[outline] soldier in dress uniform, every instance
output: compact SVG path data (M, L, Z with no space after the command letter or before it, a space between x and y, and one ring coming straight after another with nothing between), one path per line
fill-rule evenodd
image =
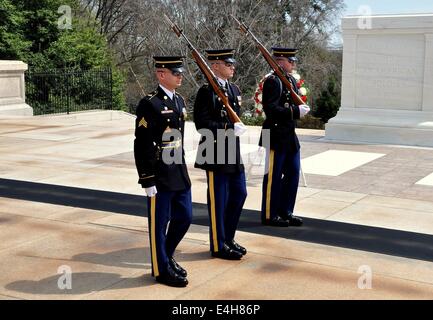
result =
M295 131L296 120L302 117L310 111L309 106L305 105L296 106L293 101L289 92L277 75L271 74L265 81L263 86L262 101L266 119L263 124L260 145L267 148L266 159L266 173L263 180L261 224L275 226L302 226L302 219L293 215L298 188L300 168L300 145ZM277 62L286 73L296 93L299 94L295 80L290 74L295 66L297 49L273 47L272 53ZM264 145L264 129L270 134L270 145Z
M194 106L194 120L197 130L202 134L199 145L195 167L206 171L208 188L207 193L207 201L210 220L210 250L213 257L231 260L237 260L247 253L246 249L237 243L234 239L241 212L247 195L245 173L240 154L240 147L239 136L247 130L242 123L234 123L230 120L224 107L209 84L205 84L198 91ZM233 57L234 49L222 49L220 50L207 50L207 58L220 85L226 89L230 104L234 111L239 115L242 101L240 89L228 80L234 76L235 62Z
M143 187L148 198L148 207L149 229L152 274L158 282L171 286L183 287L188 284L186 271L174 260L174 253L177 246L186 233L191 223L192 215L191 185L185 162L183 148L184 125L186 116L186 106L183 97L176 93L176 89L181 85L184 71L182 57L176 56L154 56L157 77L159 84L156 90L142 99L137 108L136 117L134 149L135 161L139 177L138 183Z

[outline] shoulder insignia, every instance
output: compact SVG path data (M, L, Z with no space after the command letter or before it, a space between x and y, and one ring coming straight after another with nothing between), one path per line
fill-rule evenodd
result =
M153 98L158 93L156 90L152 92L146 95L146 96L149 100Z
M145 120L143 116L142 118L139 122L138 127L143 126L145 128L147 128L148 125L146 120Z

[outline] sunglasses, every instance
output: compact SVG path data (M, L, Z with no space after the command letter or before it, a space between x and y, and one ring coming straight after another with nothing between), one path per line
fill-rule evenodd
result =
M171 74L176 77L182 76L183 74L183 72L177 71L172 71L171 69Z
M170 70L169 71L173 76L178 77L184 74L182 73L184 72ZM162 71L157 71L161 73L165 73L167 72L160 70Z
M234 63L226 62L222 62L218 63L213 63L215 64L219 64L224 65L229 68L234 67L235 65Z

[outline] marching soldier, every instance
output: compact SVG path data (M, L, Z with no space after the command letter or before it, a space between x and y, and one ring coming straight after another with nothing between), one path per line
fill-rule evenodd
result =
M247 195L244 167L241 161L239 136L245 132L246 128L242 123L232 123L229 118L225 109L210 85L205 84L198 91L194 106L194 119L197 130L202 134L199 145L195 167L206 171L208 188L207 193L207 201L210 220L210 250L213 257L231 260L237 260L247 253L246 249L238 244L234 239L241 212ZM228 80L234 76L235 62L233 55L234 49L224 49L220 50L207 50L207 57L212 70L218 79L219 84L226 89L230 104L235 112L239 115L241 103L241 93L239 88ZM211 148L202 150L206 146Z
M266 165L266 173L263 180L262 207L262 224L281 227L302 225L302 219L293 215L299 180L300 166L300 145L295 131L296 120L304 116L310 111L309 106L305 105L296 106L293 102L289 91L282 83L276 74L272 74L265 80L263 88L262 101L266 119L263 124L260 145L267 148ZM290 74L293 70L297 60L296 55L297 49L273 47L272 52L275 59L288 76L296 93L299 94L295 80ZM270 145L265 145L263 138L264 130L269 130L270 138Z
M139 177L138 183L142 185L148 198L148 207L149 229L152 276L156 276L156 281L173 287L184 287L188 284L187 273L174 259L174 253L177 246L186 233L191 223L192 215L191 185L184 158L183 147L184 125L186 114L185 100L175 92L181 84L184 71L182 57L154 57L155 62L156 74L159 84L156 90L141 100L137 108L136 115L134 150L135 161Z

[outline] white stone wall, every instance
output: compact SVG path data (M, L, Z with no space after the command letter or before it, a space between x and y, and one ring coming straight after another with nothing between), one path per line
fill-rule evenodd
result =
M33 115L33 109L25 103L25 88L24 73L27 69L27 64L20 61L14 61L0 60L0 115L16 115L29 116Z
M339 140L429 146L433 146L433 14L416 15L371 16L371 29L359 29L359 21L365 17L347 17L342 19L343 39L343 63L341 107L336 117L330 120L326 127L326 139Z

